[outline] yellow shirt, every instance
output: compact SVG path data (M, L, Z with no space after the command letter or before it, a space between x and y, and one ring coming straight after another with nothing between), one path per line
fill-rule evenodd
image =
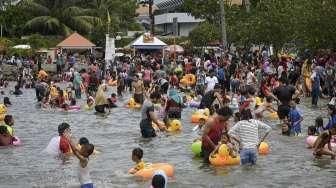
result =
M137 163L134 169L138 171L144 169L145 167L145 163L143 161L139 161L141 162Z
M6 126L8 132L12 137L14 134L14 129L10 126L5 124L4 126Z

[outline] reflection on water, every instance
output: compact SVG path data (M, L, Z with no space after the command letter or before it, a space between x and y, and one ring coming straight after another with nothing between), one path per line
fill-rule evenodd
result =
M140 112L121 107L116 109L112 109L108 116L97 116L92 112L68 113L53 111L42 111L35 107L34 90L24 90L24 95L20 97L10 96L13 104L9 111L15 116L15 125L16 135L21 138L24 145L20 147L0 148L1 163L0 167L1 187L78 187L77 170L78 161L73 158L66 162L41 154L51 138L57 134L57 125L63 121L69 122L73 133L76 137L86 136L93 143L101 153L91 158L91 175L94 182L99 187L148 187L149 183L135 178L127 174L128 169L134 165L131 159L132 148L139 147L143 148L145 162L166 162L175 165L176 178L172 180L168 187L190 187L194 188L203 187L317 187L331 187L336 186L336 162L329 159L317 160L313 159L311 152L305 148L305 137L284 137L280 135L280 128L273 126L274 129L268 140L271 147L271 153L267 156L259 157L256 167L242 167L238 166L215 168L204 165L201 159L195 159L190 150L190 145L195 136L192 132L193 127L189 122L189 118L192 112L191 108L183 111L183 129L181 134L171 135L160 134L157 138L151 140L141 139L139 127ZM306 134L307 127L313 124L315 119L319 114L326 118L326 112L319 109L313 109L300 105L304 112L303 133ZM311 104L308 98L303 104ZM127 100L127 96L122 99ZM118 106L122 106L122 101Z

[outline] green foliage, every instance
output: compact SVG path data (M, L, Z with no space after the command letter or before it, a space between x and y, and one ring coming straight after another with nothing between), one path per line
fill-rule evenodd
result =
M192 31L189 36L191 41L192 45L197 46L207 46L209 42L213 41L219 38L219 30L217 26L208 22L203 22Z
M288 43L293 43L302 48L310 48L314 49L325 48L336 48L336 5L335 0L326 0L320 1L314 0L310 1L304 0L250 0L251 4L251 10L248 14L244 7L226 5L226 21L228 37L228 42L246 46L253 44L272 44L279 49ZM215 27L220 29L220 13L218 1L189 0L185 0L184 9L196 17L205 19Z

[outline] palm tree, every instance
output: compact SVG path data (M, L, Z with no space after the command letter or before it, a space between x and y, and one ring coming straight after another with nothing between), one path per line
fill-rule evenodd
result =
M92 16L92 10L83 8L77 5L81 2L78 0L24 0L19 4L22 6L33 15L32 19L26 22L25 28L31 31L36 32L43 34L56 34L65 36L69 35L72 31L78 31L79 33L86 34L90 32L94 28L95 24L100 23L100 19L96 16Z

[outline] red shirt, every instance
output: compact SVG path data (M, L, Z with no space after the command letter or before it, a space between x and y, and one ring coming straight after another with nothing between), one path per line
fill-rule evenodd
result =
M227 125L225 122L223 126L216 118L215 121L214 125L212 125L208 134L209 135L207 135L214 144L217 145L220 140L221 140L222 132L227 129ZM212 148L212 146L208 140L203 137L202 140L202 147L206 150L208 151L212 151L216 148Z
M59 147L61 152L63 153L67 153L71 151L71 148L69 143L67 139L63 136L60 137L60 142Z

